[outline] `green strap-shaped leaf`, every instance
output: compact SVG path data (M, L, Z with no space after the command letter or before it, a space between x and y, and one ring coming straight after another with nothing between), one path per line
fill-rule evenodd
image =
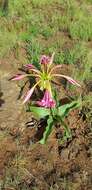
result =
M64 135L67 139L71 137L72 135L71 134L71 130L63 120L61 120L61 122L65 131L65 135Z
M66 117L68 114L70 110L80 107L80 102L76 101L74 101L71 103L63 105L58 108L58 115L62 118Z
M45 131L43 135L43 137L40 141L41 144L45 144L52 130L53 125L54 121L53 123L53 119L54 118L50 117L49 118L47 121L47 126Z
M62 119L60 119L61 121L62 126L64 129L64 134L63 138L59 140L59 143L62 144L69 139L73 137L72 136L71 130L67 125Z
M49 109L40 107L30 106L30 111L34 113L33 114L37 117L40 118L40 119L45 117L49 115L50 114L50 110Z

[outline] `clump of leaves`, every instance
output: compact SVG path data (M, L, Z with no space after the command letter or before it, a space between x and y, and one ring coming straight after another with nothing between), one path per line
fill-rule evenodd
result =
M40 107L32 106L30 106L29 110L35 114L35 116L39 118L39 119L44 118L48 119L47 120L47 125L45 131L43 135L43 137L40 141L41 144L45 144L49 136L52 131L54 126L61 123L62 126L64 130L64 135L63 140L66 140L72 137L71 131L69 127L67 125L64 120L67 115L68 115L69 111L70 111L79 107L80 105L81 104L77 101L73 101L73 102L63 105L58 104L53 108L48 108L50 109Z

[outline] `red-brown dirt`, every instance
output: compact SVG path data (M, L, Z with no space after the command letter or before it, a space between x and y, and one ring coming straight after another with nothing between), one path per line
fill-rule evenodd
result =
M31 120L32 114L27 112L22 106L22 102L17 99L20 89L16 84L9 81L8 80L14 70L9 65L9 69L4 70L2 65L0 72L1 76L1 90L2 94L1 99L4 101L0 108L0 188L3 190L31 190L35 189L40 190L47 190L51 189L58 190L92 190L92 168L91 170L92 162L92 133L90 124L86 121L86 115L80 114L79 110L72 111L67 118L66 121L72 131L72 139L69 140L63 143L59 140L62 138L62 126L58 127L54 127L53 131L48 140L46 145L39 144L39 140L38 136L39 132L36 125L32 128L26 126L26 122ZM65 93L64 89L62 88L63 94Z

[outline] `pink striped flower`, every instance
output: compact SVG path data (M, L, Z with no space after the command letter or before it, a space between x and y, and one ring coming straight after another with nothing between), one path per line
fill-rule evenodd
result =
M42 100L41 101L37 101L37 104L42 107L51 108L55 107L56 103L52 98L48 90L46 90Z
M33 64L27 64L23 66L26 68L31 69L35 68Z
M48 107L55 107L55 102L52 98L52 82L55 82L57 77L65 78L67 80L72 84L77 86L80 87L80 84L69 76L64 75L60 74L57 72L57 68L62 68L62 65L54 65L53 62L55 53L53 53L51 57L44 55L43 54L40 60L40 62L41 66L40 69L36 68L34 65L30 64L25 65L24 67L28 69L29 69L30 72L27 74L19 74L15 75L12 79L13 81L20 80L26 77L34 77L36 79L34 85L28 92L26 95L23 103L25 103L29 100L31 96L34 91L35 87L38 85L42 91L46 90L44 96L42 100L37 102L37 103L39 106Z
M49 63L50 61L50 57L45 55L42 55L40 61L41 64L45 65Z

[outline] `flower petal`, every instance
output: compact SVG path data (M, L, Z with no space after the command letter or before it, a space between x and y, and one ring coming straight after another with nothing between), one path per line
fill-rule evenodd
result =
M53 77L61 77L67 79L70 83L79 87L81 87L81 85L76 81L70 77L65 75L57 74L52 74Z
M52 67L49 74L53 73L53 71L55 71L56 69L56 72L58 68L62 68L62 65L57 65L53 67Z
M35 88L36 87L32 87L27 93L27 94L23 102L23 104L27 102L30 98L32 95Z
M33 93L35 88L41 81L39 79L38 82L28 91L26 96L23 102L23 104L27 102L29 100Z
M65 78L72 84L80 87L82 86L76 81L70 77L66 76Z
M35 66L31 64L26 64L28 65L24 65L24 67L29 69L34 72L38 74L40 74L40 72Z
M16 80L20 80L26 77L27 75L26 74L22 75L23 74L18 74L16 75L10 79L14 81Z
M50 58L49 64L47 70L48 74L49 72L53 67L53 63L55 52L53 52L52 56Z
M42 100L40 101L35 102L39 105L39 106L47 108L51 108L55 107L56 103L52 98L48 90L46 90Z
M81 85L76 81L70 77L65 75L63 75L61 76L68 80L71 84L81 87Z
M55 53L54 51L50 59L50 64L52 64L54 59Z
M40 61L41 64L45 65L49 63L50 61L50 57L45 55L42 55Z
M30 69L35 68L33 64L28 64L24 65L24 67Z

